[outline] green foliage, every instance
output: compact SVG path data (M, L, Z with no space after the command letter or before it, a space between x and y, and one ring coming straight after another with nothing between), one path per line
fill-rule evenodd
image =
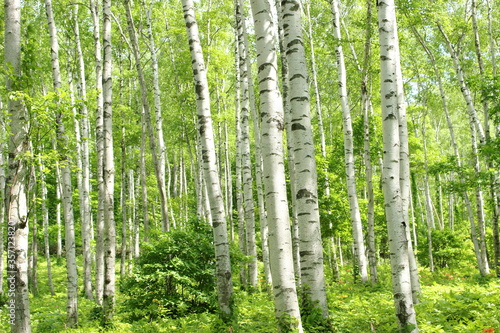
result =
M175 230L161 236L150 244L145 244L142 254L137 261L132 275L124 278L121 284L121 288L127 297L124 303L125 310L133 321L146 317L152 319L160 317L177 317L192 313L216 310L215 285L215 276L214 249L211 241L212 235L210 226L199 221L192 221L187 230Z
M300 306L302 323L303 327L306 332L319 332L317 333L326 332L331 332L332 328L331 323L329 319L324 317L321 308L319 308L317 300L316 302L312 301L307 292L308 287L303 285L300 295Z
M465 232L459 232L449 229L444 229L442 230L436 229L432 231L432 244L434 264L435 266L440 268L449 267L457 267L460 265L473 265L474 256L472 250L473 247ZM429 265L428 246L428 241L427 237L421 237L418 254L417 255L420 263L424 265Z

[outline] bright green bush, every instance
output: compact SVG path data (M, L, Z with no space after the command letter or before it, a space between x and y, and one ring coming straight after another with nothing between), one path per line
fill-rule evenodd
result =
M474 256L472 250L473 247L466 233L460 232L460 233L450 229L444 229L442 230L436 229L432 231L432 244L434 265L438 268L453 267L457 267L460 265L473 265ZM429 266L428 240L426 236L425 238L421 238L418 249L418 255L419 263Z
M215 281L215 255L212 243L212 231L210 225L194 220L186 229L172 231L162 235L158 239L149 244L145 244L140 257L135 264L133 274L123 279L121 283L121 289L127 298L124 302L124 311L128 313L132 321L144 318L177 317L190 313L197 313L216 310Z

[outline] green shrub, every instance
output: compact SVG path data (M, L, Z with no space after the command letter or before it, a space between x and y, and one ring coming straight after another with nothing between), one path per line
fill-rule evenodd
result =
M472 250L473 246L465 233L460 233L450 229L446 229L440 230L436 229L432 231L432 243L434 264L436 268L455 267L461 264L471 265L474 259ZM418 258L420 263L429 266L428 239L425 238L420 241L419 245Z
M202 222L194 221L184 230L174 230L160 236L158 240L144 245L140 258L136 261L133 274L123 279L120 287L127 298L124 302L124 310L129 313L132 320L136 320L144 318L177 317L190 313L196 313L216 310L215 283L215 254L212 242L212 231L210 226Z

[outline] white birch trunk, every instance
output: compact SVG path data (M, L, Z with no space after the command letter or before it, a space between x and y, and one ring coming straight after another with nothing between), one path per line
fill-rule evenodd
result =
M100 33L98 3L94 0L89 0L93 23L94 53L95 60L96 90L96 128L95 132L96 139L97 161L96 172L98 196L96 224L96 276L95 280L96 292L96 301L98 305L103 305L104 271L104 176L103 172L104 160L104 141L103 118L103 100L102 63Z
M256 247L255 224L254 206L253 197L253 181L251 159L249 132L249 121L251 104L250 97L250 86L252 77L248 59L248 46L246 28L243 12L244 7L242 0L238 0L236 7L236 12L238 39L239 60L241 99L241 113L240 117L241 125L241 155L243 190L244 210L246 225L246 253L250 258L248 269L249 286L254 290L257 288L258 280L257 249Z
M297 200L295 195L294 197L296 183L295 180L296 174L294 170L295 166L295 152L291 138L290 138L288 134L286 142L288 156L287 157L289 180L289 190L292 194L290 203L291 209L291 218L292 250L297 289L301 287L300 251L299 228L297 216ZM287 133L292 133L291 124L291 110L289 94L289 78L288 61L286 55L285 43L284 36L283 21L280 17L282 12L281 1L277 0L275 2L278 18L279 51L281 63L281 79L283 98L283 104L285 127Z
M334 34L336 41L335 49L337 60L338 82L339 93L343 118L344 140L344 150L346 174L347 189L350 208L351 221L355 255L361 279L363 283L368 281L367 264L363 234L363 230L356 188L356 180L354 162L354 148L352 122L348 101L347 90L347 81L343 50L341 43L340 17L339 4L337 0L331 0L331 7L334 18L333 20Z
M300 236L300 266L301 283L306 286L305 293L322 311L323 316L327 318L328 314L323 266L323 250L321 237L319 213L316 162L310 112L310 99L308 85L308 73L301 26L302 22L300 2L293 0L289 1L282 1L282 16L289 73L289 98L291 110L291 133L288 134L292 142L294 153L295 191L291 194L296 198L297 208L297 214Z
M85 66L81 45L78 20L78 5L74 5L74 17L75 21L74 28L76 46L79 68L79 92L80 98L83 102L80 106L80 138L81 160L81 188L79 188L81 219L81 225L83 260L83 282L86 299L93 299L91 268L92 263L91 256L91 235L90 231L91 221L90 180L89 151L89 130L88 111L86 101L87 100Z
M384 153L383 159L382 182L389 239L393 292L396 315L400 329L404 329L410 332L418 332L415 311L412 298L412 284L409 264L407 231L409 221L405 220L400 179L400 149L398 100L397 69L398 53L395 9L394 0L384 0L377 3L378 11L379 33L381 68L381 87Z
M159 127L160 132L156 135L162 135L160 140L163 147L157 149L157 138L155 138L151 122L151 115L147 92L146 82L144 77L142 65L140 61L140 52L135 28L130 9L129 0L124 1L127 17L127 22L131 44L133 54L137 71L141 94L141 100L144 111L152 158L155 170L155 174L160 195L162 220L162 231L165 232L170 230L168 213L166 187L165 182L165 160L164 156L165 152L163 139L161 119L161 110L156 110L157 117L159 117L159 124L157 118L157 132ZM159 93L155 87L155 107L160 108ZM156 70L156 81L158 75ZM155 54L153 50L152 54Z
M49 214L47 204L47 190L45 172L44 173L45 167L42 158L39 158L40 185L41 187L41 199L42 221L44 237L44 253L46 261L47 267L47 274L49 287L51 295L54 296L55 294L53 284L51 264L50 251L49 233L48 229L49 223ZM2 182L0 179L0 186L2 186Z
M72 196L72 189L70 167L70 161L67 155L67 138L65 132L63 121L63 116L60 111L56 116L57 132L57 146L61 164L62 205L65 224L65 243L66 257L67 279L67 322L69 327L76 327L78 324L78 280L77 273L73 209ZM57 38L56 27L54 20L51 0L45 0L46 11L50 38L51 52L52 72L54 89L57 95L61 87L61 78L59 62L59 46Z
M402 71L401 69L399 43L397 31L397 23L394 17L395 35L396 63L397 106L399 126L400 154L400 175L399 175L401 190L401 196L403 207L404 220L408 223L406 230L406 235L408 243L408 256L409 260L412 294L414 304L418 304L418 299L421 289L416 258L411 239L411 232L409 226L409 204L411 190L410 181L410 170L408 134L408 129L406 115L406 104L403 85Z
M233 290L231 274L231 267L229 253L229 246L226 225L226 216L216 161L214 139L210 109L210 96L208 88L207 74L204 63L202 49L199 37L198 27L195 16L194 5L192 0L182 0L183 9L191 55L198 116L198 130L200 137L202 151L201 152L205 182L210 202L210 206L214 236L214 242L216 253L216 268L218 299L219 307L223 317L229 318L232 314L232 298Z
M103 87L103 134L104 147L103 170L104 192L104 272L103 299L103 322L105 326L111 324L115 311L115 273L116 239L116 230L114 212L114 189L115 173L112 128L112 55L111 32L111 0L103 0L103 75L102 79Z
M7 210L8 225L7 230L7 268L8 272L7 283L9 289L14 288L14 293L9 293L9 301L15 304L13 316L9 316L12 333L31 333L30 310L28 284L28 264L27 260L28 252L28 237L29 227L27 217L27 184L28 169L25 160L17 157L27 151L28 133L28 115L21 99L9 99L7 106L8 110L11 131L8 146L9 155L8 164L8 173L6 181L6 199L5 206ZM19 0L5 0L4 5L5 14L4 49L4 64L12 69L12 75L6 77L6 92L15 92L18 88L17 80L21 77L21 5Z
M251 3L256 37L257 59L260 100L262 141L263 175L266 197L267 219L269 230L269 238L270 260L275 301L276 317L281 320L280 331L287 331L291 329L297 329L302 333L302 327L293 267L292 249L284 168L283 145L284 118L282 101L278 85L276 42L276 29L271 17L270 4L268 0L252 0ZM283 320L290 318L295 321Z

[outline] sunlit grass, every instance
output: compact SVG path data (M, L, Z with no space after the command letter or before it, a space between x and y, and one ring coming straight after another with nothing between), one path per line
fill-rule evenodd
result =
M471 332L500 332L500 281L494 277L481 278L474 269L465 267L461 269L444 269L431 273L427 268L419 268L422 287L421 302L415 306L420 332L466 333ZM381 283L375 285L354 283L349 266L342 268L340 281L328 283L328 296L330 308L330 316L335 332L377 332L384 333L395 332L397 328L394 312L390 278L390 270L387 264L382 264L379 269ZM39 291L38 296L31 295L31 315L33 332L67 332L82 333L103 332L95 315L95 305L92 301L79 297L79 329L69 329L65 326L66 314L66 275L64 262L53 263L52 267L56 294L51 297L47 281L45 260L40 256L38 277ZM177 319L163 318L151 322L144 320L129 322L123 303L123 297L117 287L117 312L113 328L109 328L106 332L194 332L198 333L223 332L222 327L215 314L208 313L194 314ZM232 325L233 332L252 333L276 332L276 327L272 297L264 293L249 294L236 288L235 299L237 319ZM1 307L0 312L0 332L8 332L6 307Z

